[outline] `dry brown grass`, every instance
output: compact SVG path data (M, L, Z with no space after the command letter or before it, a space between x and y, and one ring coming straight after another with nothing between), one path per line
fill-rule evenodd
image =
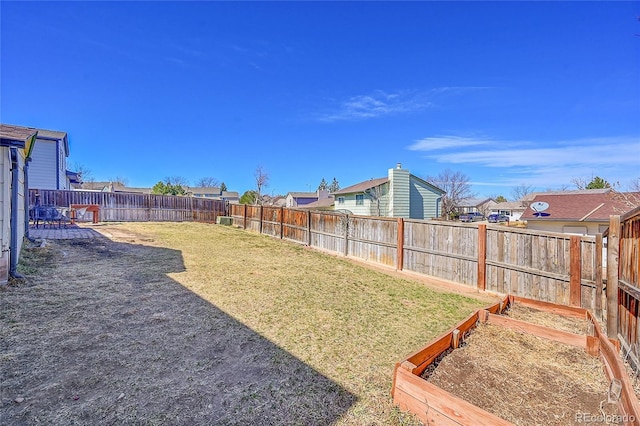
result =
M592 328L593 326L589 320L561 315L536 309L526 306L520 305L516 303L506 312L506 315L515 319L529 322L535 324L576 334L592 334Z
M113 240L70 241L27 252L22 268L29 273L28 283L3 290L1 311L3 355L0 364L3 383L1 413L3 423L112 424L411 424L413 419L394 408L389 395L394 364L486 302L433 290L418 281L402 279L293 244L228 227L187 223L131 223L97 227Z

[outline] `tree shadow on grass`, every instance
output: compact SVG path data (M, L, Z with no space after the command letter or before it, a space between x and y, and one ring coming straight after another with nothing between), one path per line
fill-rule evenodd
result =
M3 357L0 367L2 385L0 424L44 423L65 424L330 424L336 422L356 401L356 397L342 387L170 278L166 274L185 271L181 253L170 249L122 243L101 239L59 241L46 249L32 249L23 255L26 263L33 262L36 270L25 285L6 288L1 294L0 319L5 326L2 331Z

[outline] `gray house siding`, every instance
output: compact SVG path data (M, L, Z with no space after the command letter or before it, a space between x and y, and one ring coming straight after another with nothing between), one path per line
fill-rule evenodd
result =
M33 151L31 156L32 160L29 167L29 184L30 188L39 189L59 189L57 177L58 159L57 145L56 141L49 141L37 140L33 148Z
M335 193L335 209L343 209L348 210L357 215L363 215L420 219L431 219L439 216L440 204L444 191L415 176L411 175L409 170L403 169L399 163L395 168L388 170L388 178L381 178L356 184ZM358 196L362 198L362 204L357 204ZM375 200L379 198L379 203Z
M409 187L410 196L411 198L409 218L416 219L426 219L437 218L439 215L439 205L442 194L435 192L433 188L413 176L411 176Z
M364 192L355 193L340 195L336 197L335 209L345 209L351 211L353 214L367 216L371 215L371 202ZM358 195L363 195L363 204L361 205L357 204L356 197ZM338 197L344 197L344 203L338 203Z
M411 195L410 188L410 175L409 170L398 168L391 168L388 173L390 185L389 198L389 212L388 216L393 217L402 217L407 218L410 214Z
M40 130L34 145L29 168L29 184L30 188L39 189L69 189L68 180L66 174L66 159L69 154L68 148L67 135L63 132Z

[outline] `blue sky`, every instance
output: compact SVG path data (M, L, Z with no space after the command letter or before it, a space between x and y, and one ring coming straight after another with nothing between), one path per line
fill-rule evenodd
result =
M510 195L514 187L524 184L538 190L571 186L571 179L598 175L624 186L640 176L640 2L42 2L1 2L1 122L69 132L71 162L89 168L97 181L125 176L130 186L150 186L168 176L182 176L192 183L211 175L241 193L254 187L254 171L261 165L270 177L267 193L315 190L321 179L337 179L342 187L385 175L398 161L418 177L435 176L445 169L466 173L477 195Z

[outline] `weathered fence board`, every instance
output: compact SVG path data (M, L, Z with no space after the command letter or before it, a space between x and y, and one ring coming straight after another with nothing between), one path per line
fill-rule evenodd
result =
M570 301L569 285L571 276L570 235L542 232L534 233L528 230L490 226L487 230L487 290L503 293L507 293L539 300L568 305ZM581 289L580 294L580 305L589 309L595 308L595 237L582 236L580 240Z
M477 226L443 222L408 220L404 220L404 269L449 280L472 286L477 284Z
M215 222L217 217L227 214L227 203L223 201L189 197L149 194L117 192L109 192L30 189L30 204L35 205L37 200L41 205L48 205L60 207L68 207L72 204L94 204L100 206L100 221L172 221L177 222L186 221Z
M631 211L619 219L618 265L608 265L608 269L617 266L618 276L618 290L617 333L622 342L625 349L633 358L635 365L640 364L638 345L640 341L640 330L638 326L640 299L640 208ZM617 221L612 219L612 223Z
M397 253L397 220L389 218L369 217L354 216L350 218L348 254L352 256L367 261L383 264L389 266L395 266Z
M263 215L258 214L260 207L233 205L230 211L236 225L327 251L456 282L486 290L560 304L580 306L592 310L596 307L596 299L603 296L596 291L596 283L599 271L597 256L601 255L602 246L598 249L595 236L572 237L566 234L530 230L494 225L465 224L450 222L356 216L331 212L265 207Z
M342 214L312 211L310 216L311 220L310 228L311 232L310 245L319 249L331 252L347 254L346 249L348 248L347 244L350 225L352 218Z

